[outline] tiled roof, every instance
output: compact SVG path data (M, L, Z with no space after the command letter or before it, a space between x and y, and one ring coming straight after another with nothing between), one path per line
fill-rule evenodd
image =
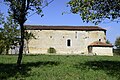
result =
M99 47L113 47L113 45L112 44L108 44L103 42L97 41L96 41L92 43L88 46Z
M86 31L98 31L98 30L102 31L106 31L106 30L100 27L96 26L47 26L43 25L45 26L41 25L25 25L26 30L73 30Z

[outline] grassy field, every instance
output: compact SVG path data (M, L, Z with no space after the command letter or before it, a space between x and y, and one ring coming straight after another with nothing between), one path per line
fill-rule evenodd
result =
M77 56L79 55L73 56L74 55L68 56L63 56L55 55L57 56L51 55L33 55L29 56L25 55L23 57L23 64L21 70L17 70L16 68L16 64L17 56L15 55L0 55L0 80L120 80L120 57L114 56L116 57L109 57L91 56Z

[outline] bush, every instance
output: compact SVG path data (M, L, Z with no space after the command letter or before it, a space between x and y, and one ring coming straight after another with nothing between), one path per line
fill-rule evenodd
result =
M114 56L115 55L116 55L120 56L120 49L113 49Z
M56 50L54 48L50 47L47 52L50 53L56 53Z

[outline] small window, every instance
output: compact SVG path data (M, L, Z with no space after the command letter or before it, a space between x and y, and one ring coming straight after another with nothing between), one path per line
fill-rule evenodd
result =
M75 32L75 38L77 38L77 32Z
M101 42L101 39L98 40Z
M52 36L49 37L52 38Z
M67 46L69 46L70 48L71 44L71 40L69 38L67 41Z
M74 37L77 38L77 36Z

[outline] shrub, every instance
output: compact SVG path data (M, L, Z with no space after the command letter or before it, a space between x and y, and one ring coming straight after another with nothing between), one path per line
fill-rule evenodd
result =
M81 52L81 54L84 54L84 52Z
M52 47L50 47L47 52L50 53L56 53L56 50Z
M120 49L113 49L114 56L115 55L116 55L120 56Z

